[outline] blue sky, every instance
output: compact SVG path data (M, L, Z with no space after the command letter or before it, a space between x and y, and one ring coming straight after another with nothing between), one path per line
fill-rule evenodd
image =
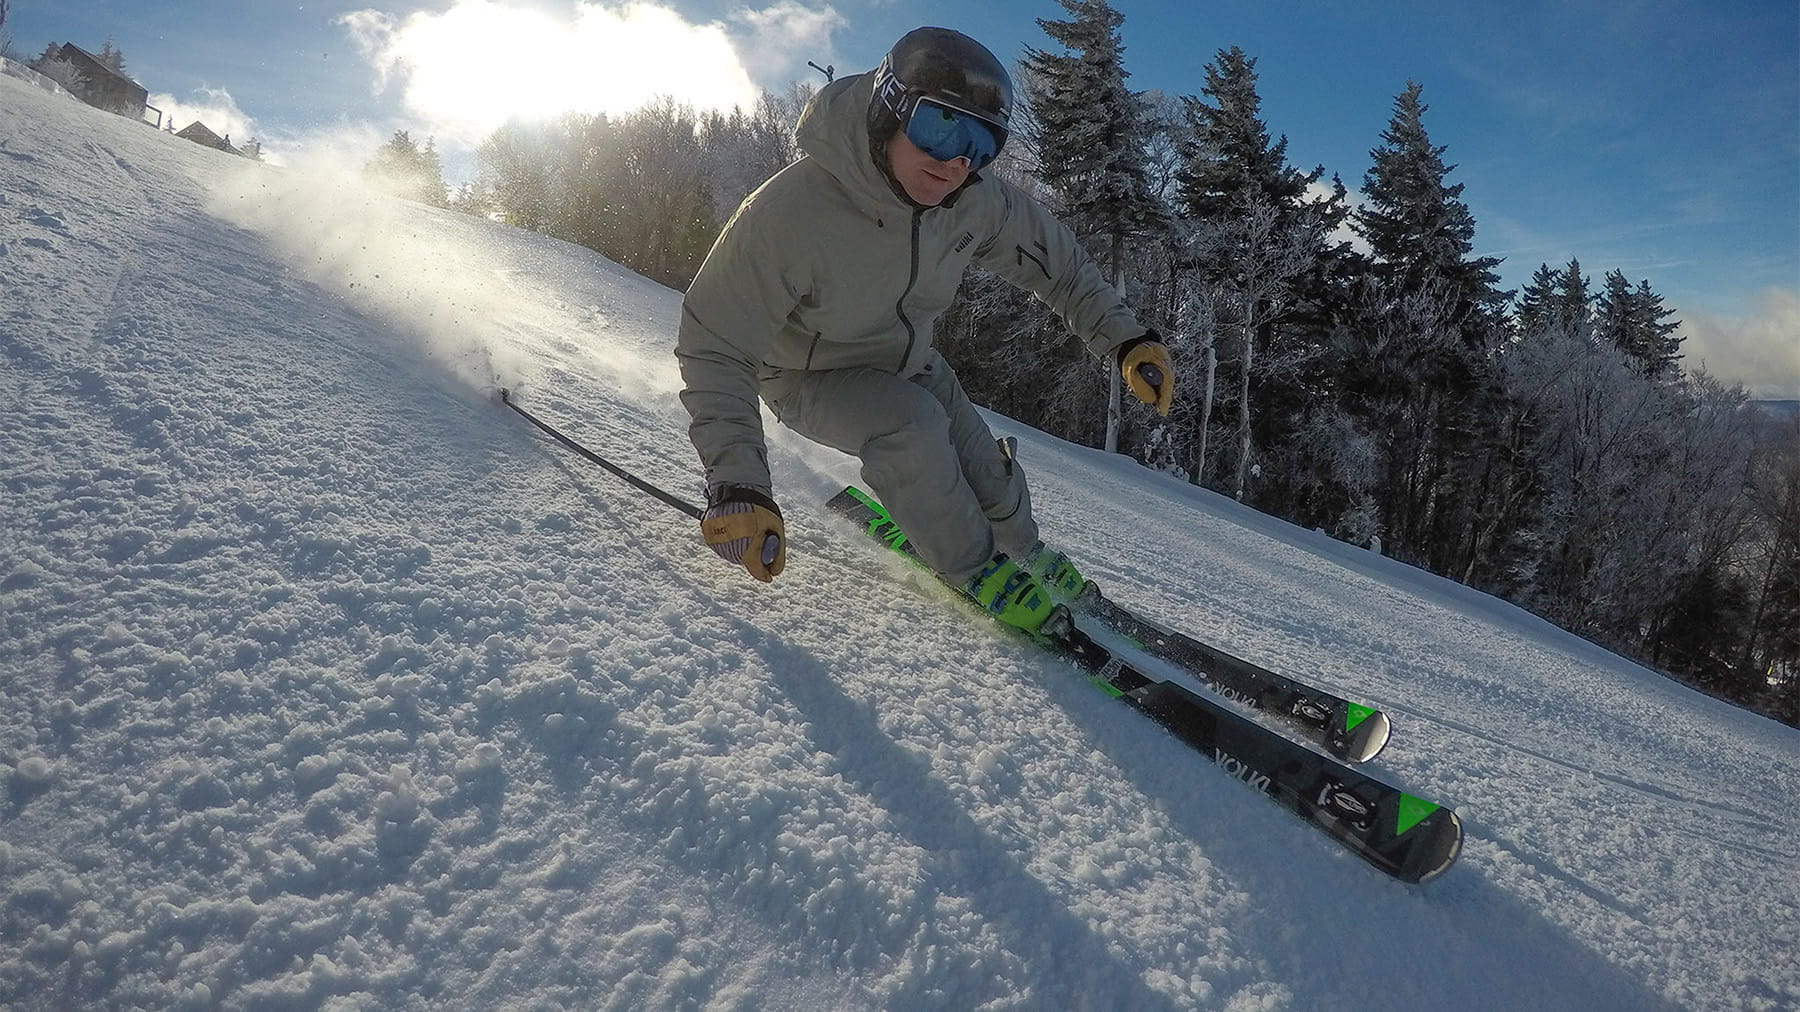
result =
M1688 361L1768 396L1800 397L1800 6L1790 0L1619 0L1466 5L1424 1L1207 4L1185 0L1116 0L1133 87L1196 95L1217 49L1237 44L1257 60L1265 120L1300 168L1322 164L1356 191L1398 94L1411 79L1424 85L1427 130L1446 153L1476 219L1478 252L1505 257L1503 281L1515 288L1542 262L1560 266L1576 256L1596 285L1611 268L1651 283L1686 322ZM924 23L967 30L1007 59L1048 44L1035 19L1066 16L1055 0L900 2L896 0L666 0L659 5L563 0L380 0L218 5L208 0L15 0L6 31L15 51L30 56L54 39L96 49L110 36L124 53L129 71L184 123L197 115L241 138L259 136L278 159L335 146L361 158L396 128L435 137L453 175L473 168L466 150L506 110L546 113L570 95L594 108L634 104L641 93L672 92L706 105L814 75L807 59L848 72L872 66L895 36Z

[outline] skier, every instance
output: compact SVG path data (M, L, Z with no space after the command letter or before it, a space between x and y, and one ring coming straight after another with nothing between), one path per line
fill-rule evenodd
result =
M992 52L964 34L941 28L919 28L901 37L875 71L838 79L816 94L795 130L803 155L749 195L725 227L685 296L676 350L685 386L681 396L709 489L701 534L716 553L767 583L785 566L785 527L773 494L758 399L784 424L817 442L861 458L863 478L937 574L1011 625L1036 632L1055 605L1044 584L1061 596L1080 589L1082 579L1065 558L1040 542L1023 471L973 407L948 363L932 346L933 329L971 261L1034 294L1057 312L1092 354L1118 365L1132 394L1166 416L1174 392L1167 348L1128 309L1066 227L1015 186L980 174L1006 144L1014 99L1010 76Z

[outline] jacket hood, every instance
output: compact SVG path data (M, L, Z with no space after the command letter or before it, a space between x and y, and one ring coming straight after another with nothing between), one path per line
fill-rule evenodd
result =
M875 220L920 209L876 162L876 148L869 135L868 110L873 97L874 73L867 72L836 80L816 94L802 113L796 126L796 140L801 151L813 159L842 184L859 209ZM980 180L979 174L971 173L966 183L938 206L951 207L966 189Z
M795 128L799 149L818 163L843 185L858 208L875 219L911 209L909 202L903 200L874 161L866 114L873 95L873 74L865 73L836 80L817 93L804 109Z

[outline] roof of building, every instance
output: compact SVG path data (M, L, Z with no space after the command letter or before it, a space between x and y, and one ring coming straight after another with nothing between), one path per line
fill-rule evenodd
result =
M209 146L226 150L233 150L224 139L200 121L196 120L176 133L176 136Z
M110 66L95 55L71 43L63 43L62 48L65 52L71 50L83 57L101 71L127 84L136 89L143 90L143 86L133 79Z

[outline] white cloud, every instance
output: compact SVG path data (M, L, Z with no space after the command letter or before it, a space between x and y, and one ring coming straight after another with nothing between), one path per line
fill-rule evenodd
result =
M204 87L191 92L187 100L178 99L170 93L154 93L149 98L149 104L163 112L165 125L172 124L174 130L179 131L197 121L203 123L216 134L230 137L233 143L240 145L259 136L256 121L240 109L232 96L225 89Z
M1755 397L1789 399L1800 398L1800 290L1774 287L1762 291L1751 314L1741 318L1720 317L1698 312L1682 313L1683 366L1692 371L1704 367L1709 374L1728 382L1742 383Z
M663 95L702 108L750 107L760 95L724 24L692 24L671 8L645 3L608 4L577 2L558 15L495 0L457 0L450 9L400 16L369 8L338 18L375 70L379 88L400 87L405 106L439 142L472 147L510 119L542 119L572 111L626 114ZM740 14L758 45L768 41L769 32L786 27L816 36L829 33L837 15L785 2L763 11Z
M764 82L778 80L811 61L826 65L832 51L832 36L850 23L831 6L811 7L793 0L781 0L772 6L759 10L742 9L733 19L741 28L747 63L753 77ZM866 69L858 67L845 72L851 73Z

